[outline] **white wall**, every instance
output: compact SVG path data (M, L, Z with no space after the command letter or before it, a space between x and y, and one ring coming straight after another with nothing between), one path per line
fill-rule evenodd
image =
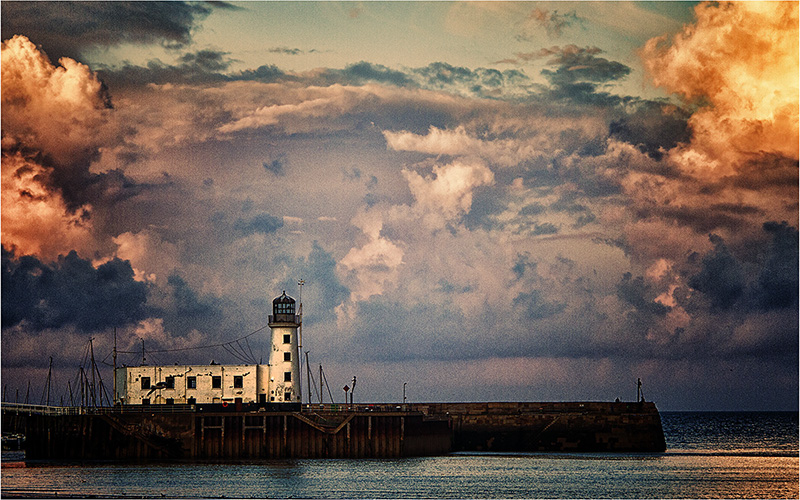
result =
M195 403L209 403L234 402L238 397L244 402L258 402L258 394L266 394L267 386L264 381L269 373L269 367L261 365L173 365L171 366L151 366L125 367L117 369L117 394L114 399L124 404L142 404L142 399L149 399L151 404L165 404L169 398L176 404L186 404L189 398L195 398ZM160 382L165 382L169 376L174 377L174 388L152 388ZM221 388L212 388L212 382L214 376L221 377ZM150 377L150 388L142 389L142 377ZM242 388L234 387L235 376L242 376ZM196 388L187 388L189 377L195 377Z

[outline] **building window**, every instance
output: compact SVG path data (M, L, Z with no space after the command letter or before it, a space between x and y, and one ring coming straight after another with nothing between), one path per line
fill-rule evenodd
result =
M291 335L289 334L284 334L283 339L284 344L290 344L291 342Z
M167 389L174 389L174 383L175 381L174 376L168 376L165 378L166 388Z
M167 398L165 401L166 405L174 405L174 399L172 398Z
M284 375L284 381L287 382L291 382L292 378L292 373L290 372L285 372Z
M289 362L291 361L291 353L289 352L285 352L284 355L284 361Z
M187 389L196 389L196 377L194 376L191 376L187 377Z
M215 389L220 389L222 386L221 376L212 376L212 388Z
M290 392L286 392L284 395L284 401L286 402L290 402L291 400L292 395Z
M142 377L141 380L141 389L149 389L150 387L150 377Z
M196 398L192 397L191 397L187 399L187 404L192 405L196 404Z
M142 401L142 405L149 405L150 403L150 399L148 398L143 398Z
M234 383L233 381L234 388L242 388L243 386L243 376L234 376Z
M267 395L265 394L259 394L259 403L266 403Z

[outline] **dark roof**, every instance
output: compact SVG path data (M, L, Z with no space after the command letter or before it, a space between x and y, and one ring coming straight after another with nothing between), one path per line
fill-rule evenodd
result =
M281 296L278 297L273 300L273 304L292 304L296 303L294 299L286 295L285 291L284 291Z

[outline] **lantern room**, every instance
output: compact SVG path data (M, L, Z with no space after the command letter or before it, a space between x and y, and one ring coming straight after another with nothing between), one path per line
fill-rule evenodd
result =
M278 297L273 300L273 314L268 321L271 323L297 323L297 318L295 317L296 303L294 299L286 295L285 291Z

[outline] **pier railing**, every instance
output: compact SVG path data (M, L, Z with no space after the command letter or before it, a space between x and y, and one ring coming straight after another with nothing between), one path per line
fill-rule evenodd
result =
M181 413L190 412L195 410L195 405L189 405L180 404L170 405L132 405L108 407L71 407L38 405L2 402L2 413L37 415L68 415L101 414L144 413Z

